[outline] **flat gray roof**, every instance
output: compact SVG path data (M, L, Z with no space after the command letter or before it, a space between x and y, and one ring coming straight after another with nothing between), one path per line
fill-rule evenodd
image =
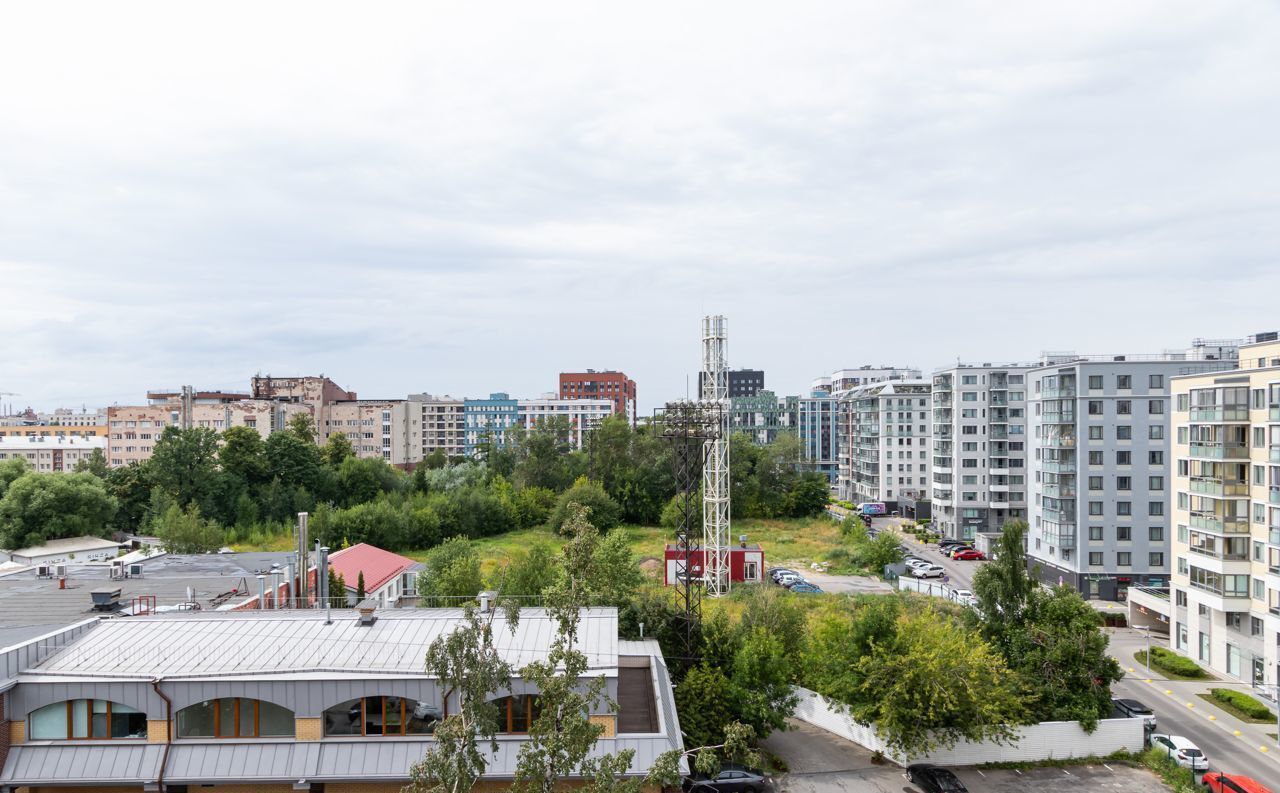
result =
M316 673L333 674L395 674L427 677L422 666L426 651L435 639L459 625L462 609L421 609L380 610L373 626L361 625L355 610L334 610L331 624L326 624L323 610L295 610L224 612L186 612L107 620L25 673L41 680L52 676L127 679L224 677L228 676L286 678ZM545 657L556 631L556 623L543 609L523 608L513 634L500 612L494 616L493 633L496 650L516 668ZM591 669L608 672L617 668L618 644L617 610L612 608L583 609L577 648L586 654Z
M90 591L107 586L120 587L122 612L127 612L134 596L155 596L157 608L187 602L187 590L191 588L192 600L205 609L214 609L214 598L235 592L230 602L257 594L257 570L269 571L271 564L289 564L291 553L250 553L246 554L165 555L143 560L143 577L111 581L108 565L68 565L66 587L61 589L59 579L37 578L34 568L0 576L0 630L38 625L47 626L65 625L93 616L111 617L113 613L92 611Z

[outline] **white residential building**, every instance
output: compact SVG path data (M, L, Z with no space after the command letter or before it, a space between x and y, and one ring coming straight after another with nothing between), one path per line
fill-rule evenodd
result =
M846 423L848 434L841 438L841 463L839 489L841 498L853 502L882 501L893 506L902 498L916 499L929 492L929 475L932 429L931 381L914 379L884 381L858 387L846 393L841 401L848 406L850 420Z
M0 437L0 461L11 459L23 459L34 471L41 472L73 471L79 462L90 460L95 451L106 453L107 439L103 437L51 436L7 437Z

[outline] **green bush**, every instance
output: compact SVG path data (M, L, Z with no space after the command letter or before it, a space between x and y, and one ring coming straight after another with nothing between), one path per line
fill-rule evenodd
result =
M1158 747L1150 747L1138 756L1141 763L1161 777L1174 793L1196 793L1199 789L1195 784L1192 769L1182 767L1169 757L1166 750Z
M1152 665L1168 673L1185 677L1205 677L1205 671L1192 660L1161 647L1152 647L1150 660Z
M1239 691L1221 688L1213 688L1210 692L1214 699L1229 705L1242 712L1249 717L1255 719L1269 719L1274 716L1265 705L1254 697Z

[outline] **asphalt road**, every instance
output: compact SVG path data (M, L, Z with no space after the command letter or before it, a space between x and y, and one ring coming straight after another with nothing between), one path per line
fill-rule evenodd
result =
M1280 778L1280 749L1271 739L1265 753L1259 747L1264 746L1252 735L1235 735L1231 717L1196 695L1192 689L1203 688L1200 684L1177 681L1153 679L1151 683L1146 682L1146 670L1134 662L1133 651L1145 648L1145 641L1136 631L1123 629L1112 632L1111 652L1121 663L1122 668L1136 670L1112 687L1113 696L1137 699L1151 708L1156 715L1159 733L1183 735L1196 744L1205 754L1212 770L1244 774L1269 784ZM1275 732L1274 725L1263 732Z

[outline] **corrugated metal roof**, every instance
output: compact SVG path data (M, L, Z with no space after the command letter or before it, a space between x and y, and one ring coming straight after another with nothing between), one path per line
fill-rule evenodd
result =
M8 757L0 776L0 784L11 786L54 783L67 784L90 784L94 783L117 784L150 782L156 780L163 755L163 744L143 744L123 745L119 742L96 744L21 744L10 747Z
M326 625L323 611L304 611L190 613L110 620L29 670L38 675L97 676L131 678L224 676L229 675L284 675L312 672L339 672L423 674L423 660L430 643L459 624L461 609L407 609L381 611L374 626L359 626L354 610L333 611L333 624ZM555 622L541 609L523 609L513 636L500 612L494 620L494 643L508 662L517 668L544 657L556 631ZM618 645L616 608L584 609L578 644L593 669L614 669L617 664Z
M180 741L172 745L165 776L166 782L181 783L185 782L238 781L298 780L313 777L320 752L320 744L315 742L272 742L268 741L186 744Z

